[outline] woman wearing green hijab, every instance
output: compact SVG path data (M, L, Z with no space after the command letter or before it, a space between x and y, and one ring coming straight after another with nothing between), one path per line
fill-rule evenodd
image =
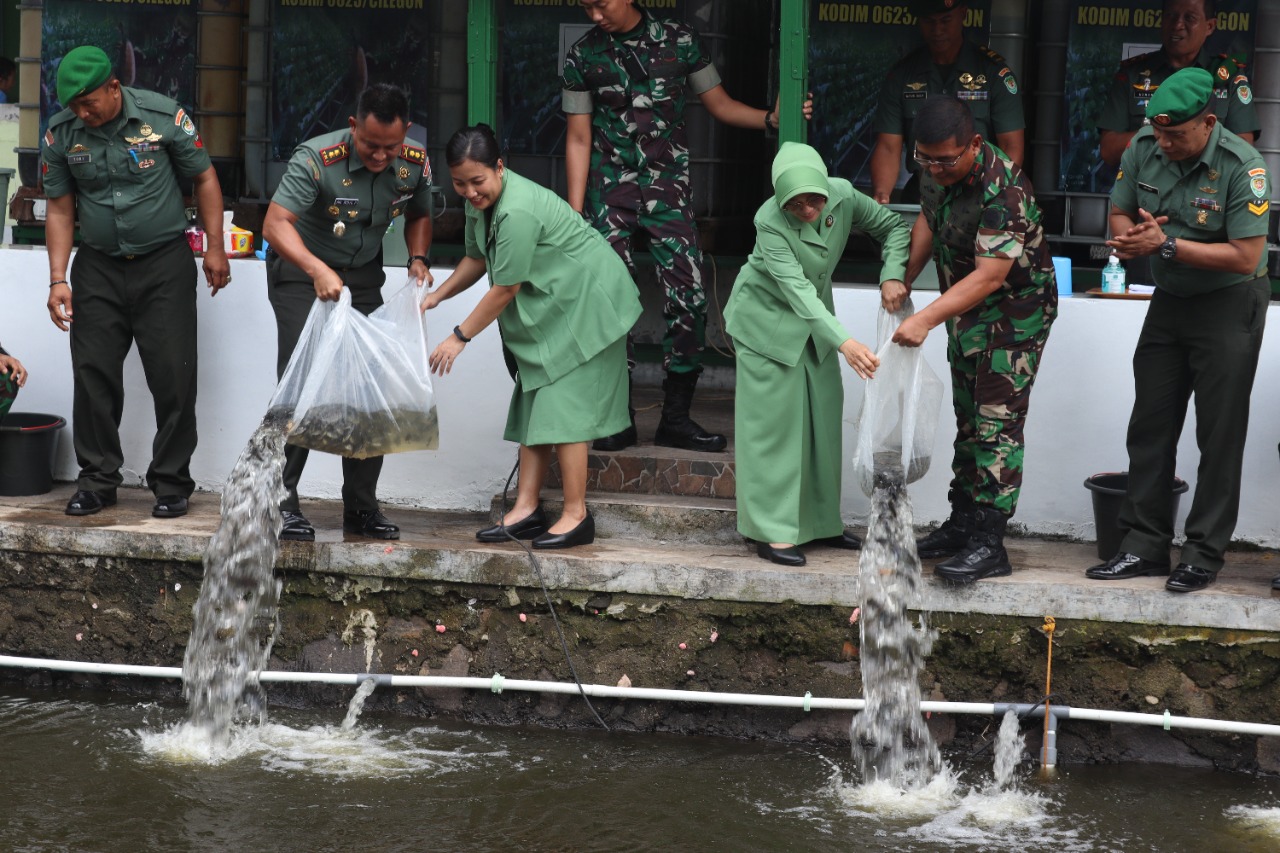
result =
M881 283L903 279L911 233L899 216L858 191L846 180L828 177L825 164L812 146L789 142L782 145L771 167L774 196L760 207L755 217L756 245L736 281L725 311L726 330L734 340L737 355L735 425L738 531L757 543L758 556L784 565L803 566L806 559L796 546L807 542L853 550L862 546L858 537L844 530L840 514L843 392L837 352L862 379L870 379L880 361L868 347L852 338L834 315L831 280L853 226L871 235L882 247Z

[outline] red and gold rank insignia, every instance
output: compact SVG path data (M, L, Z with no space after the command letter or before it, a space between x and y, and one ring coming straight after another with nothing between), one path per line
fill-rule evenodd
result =
M349 156L349 145L345 142L343 142L320 150L321 159L325 166L331 166L348 158Z

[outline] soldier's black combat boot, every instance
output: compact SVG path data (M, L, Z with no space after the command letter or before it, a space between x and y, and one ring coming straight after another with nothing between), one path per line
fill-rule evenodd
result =
M1009 517L994 507L983 506L976 509L974 529L964 550L935 567L935 574L947 581L956 584L971 583L984 578L1007 576L1013 573L1003 541L1006 527Z
M628 374L628 397L630 421L630 425L621 431L610 436L593 440L592 449L596 451L619 451L638 444L638 436L635 421L636 410L629 405L632 398L632 386L630 374Z
M725 435L708 433L689 417L690 409L699 374L695 372L682 373L668 373L663 385L665 396L662 414L654 439L656 445L708 452L723 451L728 444Z
M929 559L953 556L961 551L967 545L974 526L975 505L971 497L960 489L953 487L947 492L952 508L950 516L936 530L917 540L916 544L918 555L921 559Z

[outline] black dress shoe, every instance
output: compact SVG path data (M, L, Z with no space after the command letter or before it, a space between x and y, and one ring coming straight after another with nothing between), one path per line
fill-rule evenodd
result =
M1216 573L1187 563L1179 563L1167 580L1165 586L1168 591L1182 593L1196 591L1206 588L1216 580Z
M400 536L400 529L382 514L380 510L345 510L343 517L343 526L344 532L381 540L398 540Z
M1125 579L1144 576L1164 576L1170 574L1170 565L1168 560L1163 562L1147 559L1128 552L1119 552L1105 563L1090 567L1084 572L1087 578L1104 580Z
M315 541L315 529L301 513L286 510L281 512L283 524L279 536L279 540L292 541Z
M758 542L756 547L758 556L777 564L794 567L805 566L806 558L795 545L783 548L776 548L766 542Z
M520 540L534 539L545 533L548 526L543 508L539 507L523 519L510 525L499 524L482 529L476 533L476 537L479 541L492 543L509 541L510 536Z
M188 498L171 494L170 496L157 496L152 512L153 517L162 518L177 518L187 514L189 507Z
M73 516L83 516L97 513L107 506L115 505L117 501L115 489L108 492L96 492L88 490L78 490L68 503L65 509L65 514Z
M632 423L621 431L610 436L593 440L592 449L596 451L614 452L623 450L638 444L638 433L633 419Z
M570 531L560 534L552 534L546 531L532 540L532 548L543 550L572 548L576 546L591 544L595 537L594 517L588 512L583 521Z
M862 547L862 540L855 534L847 530L840 535L812 540L811 544L834 548L850 550L860 550Z

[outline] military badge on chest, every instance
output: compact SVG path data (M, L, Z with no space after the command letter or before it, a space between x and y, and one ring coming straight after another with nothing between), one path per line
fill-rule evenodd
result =
M333 222L332 232L335 237L342 238L347 230L347 223L343 220L343 216L348 220L356 220L359 215L359 209L360 199L339 197L334 199L333 203L327 207L326 213L337 221Z
M959 76L960 88L956 93L956 97L960 100L972 101L989 99L989 94L986 90L987 78L982 74L975 76L965 71Z

